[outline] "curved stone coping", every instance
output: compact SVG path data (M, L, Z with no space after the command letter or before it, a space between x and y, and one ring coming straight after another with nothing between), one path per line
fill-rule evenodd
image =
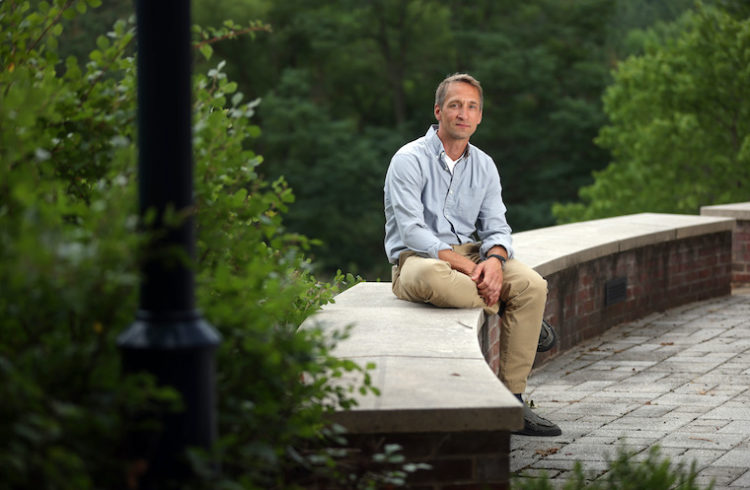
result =
M636 214L555 226L513 234L515 257L533 268L544 277L583 262L629 250L668 241L724 231L732 231L734 224L733 218L671 214L649 213Z
M336 412L333 419L355 433L442 432L471 431L511 431L523 427L522 406L497 378L486 362L478 342L478 333L484 321L483 309L440 309L427 305L398 300L391 292L391 283L359 283L336 297L334 303L324 306L321 311L306 320L300 328L309 328L317 324L326 329L340 329L353 325L349 338L338 343L332 354L338 357L352 359L362 366L371 361L377 365L371 373L373 384L380 389L381 395L356 396L360 405L352 409Z
M746 202L744 203L739 203L705 206L701 207L700 212L702 216L718 216L735 218L736 220L750 221L750 202Z

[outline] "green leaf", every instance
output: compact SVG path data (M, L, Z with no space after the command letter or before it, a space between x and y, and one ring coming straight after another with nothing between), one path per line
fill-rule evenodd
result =
M206 43L201 45L199 49L200 49L201 54L204 56L205 60L210 60L211 57L213 53L213 48L208 44Z
M223 84L222 88L225 93L234 93L237 89L238 86L236 82L229 82L225 84Z
M108 38L105 36L98 36L96 42L97 46L100 50L105 51L110 46L110 42ZM82 5L86 5L81 2L77 5Z

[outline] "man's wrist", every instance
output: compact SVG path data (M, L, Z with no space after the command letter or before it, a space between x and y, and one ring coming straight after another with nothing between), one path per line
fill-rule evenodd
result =
M486 260L488 260L492 258L494 258L500 261L502 267L504 267L505 263L507 262L507 258L501 255L497 254L492 254L488 255Z

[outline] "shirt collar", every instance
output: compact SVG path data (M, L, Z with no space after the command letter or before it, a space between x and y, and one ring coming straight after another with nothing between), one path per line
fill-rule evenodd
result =
M433 124L428 129L425 135L426 141L433 155L434 155L442 161L442 156L445 152L443 144L437 134L438 124ZM465 151L459 159L459 160L464 157L468 158L472 147L471 143L468 143Z

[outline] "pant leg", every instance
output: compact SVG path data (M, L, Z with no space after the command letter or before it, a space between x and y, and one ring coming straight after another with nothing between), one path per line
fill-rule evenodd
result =
M503 285L500 299L506 306L500 321L500 342L499 377L512 393L523 393L526 388L526 381L534 362L547 295L547 282L535 271L519 261L511 259L504 266Z
M470 277L451 268L448 262L436 259L422 257L407 253L400 259L398 267L394 267L392 281L392 290L398 298L414 302L425 302L440 307L471 308L483 307L489 313L497 313L498 305L487 307L477 290L476 285ZM478 244L468 244L454 247L456 251L474 260L478 260Z
M505 266L500 301L506 305L500 321L500 341L499 378L512 393L523 393L526 388L526 382L535 358L547 294L547 283L537 272L515 259L510 259ZM393 268L392 288L395 295L404 300L430 303L436 306L462 308L483 307L488 314L498 313L499 304L488 308L477 291L475 283L466 275L451 269L447 262L406 253L400 261L399 266ZM470 246L454 246L454 250L478 262L478 246L476 251Z

